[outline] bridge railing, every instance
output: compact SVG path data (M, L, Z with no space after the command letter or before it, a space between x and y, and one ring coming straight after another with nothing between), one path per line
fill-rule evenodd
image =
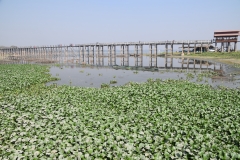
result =
M14 47L14 48L18 48L22 49L27 48L48 48L52 47L56 48L71 47L75 47L92 46L101 46L118 45L152 45L150 44L156 45L173 44L211 44L214 42L211 40L191 40L185 41L187 40L178 41L173 40L169 41L153 41L147 42L143 41L133 42L126 42L108 43L94 43L82 44L78 44L72 45L74 44L68 45L57 45L39 46L32 46ZM10 47L1 47L0 50L7 49L14 49Z

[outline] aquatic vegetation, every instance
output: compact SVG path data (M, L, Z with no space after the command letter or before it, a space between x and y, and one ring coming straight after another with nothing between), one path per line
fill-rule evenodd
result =
M182 80L172 80L150 79L145 83L137 83L131 82L126 85L118 87L109 87L109 84L102 84L103 88L87 88L67 86L45 86L41 84L52 79L47 72L47 68L43 66L30 65L24 67L17 65L1 65L0 90L0 155L1 159L14 159L18 158L31 159L123 159L240 159L240 152L239 148L240 144L239 128L240 120L240 91L224 88L218 89L214 89L209 85L197 84ZM7 80L18 72L22 77L13 78L10 84ZM26 83L30 81L26 88L22 87L21 83ZM5 86L13 86L12 90L7 90ZM21 85L21 92L16 92ZM36 76L32 78L32 73Z
M84 70L80 70L80 73L84 73Z
M111 79L110 84L114 84L117 83L117 80L112 80Z
M101 84L101 88L109 88L111 86L109 84L103 83Z
M62 65L59 64L55 64L56 67L60 67Z
M189 73L186 74L186 78L189 79L189 80L194 78L194 75L193 74L189 72Z
M10 65L1 65L0 70L0 95L6 92L10 91L21 92L24 88L28 88L33 85L42 84L51 81L58 80L58 78L54 78L48 73L46 72L49 72L48 66L33 65L31 64L14 65L8 64Z

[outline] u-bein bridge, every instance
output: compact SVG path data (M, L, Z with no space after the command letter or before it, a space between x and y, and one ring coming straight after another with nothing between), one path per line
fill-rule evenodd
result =
M168 41L146 42L135 42L113 43L96 43L73 45L68 45L64 46L60 45L50 46L44 46L36 47L38 46L24 47L10 47L0 48L0 58L8 60L49 60L59 62L66 62L71 61L75 63L85 64L83 63L101 65L103 62L103 58L108 58L108 65L116 65L116 59L117 57L121 58L121 65L129 66L129 57L134 55L135 59L135 66L143 66L143 46L149 46L149 53L148 51L149 59L149 66L157 66L158 48L160 46L165 46L165 57L169 54L173 55L173 49L174 45L180 45L184 48L188 48L188 53L190 53L190 48L194 48L194 54L196 51L196 45L201 46L201 53L204 45L209 45L213 43L211 40L205 40L183 41L176 41ZM133 54L130 54L129 47L134 45L135 49ZM116 47L120 47L120 53L117 53ZM103 52L106 47L107 49L107 55ZM182 49L182 54L184 54L183 51Z

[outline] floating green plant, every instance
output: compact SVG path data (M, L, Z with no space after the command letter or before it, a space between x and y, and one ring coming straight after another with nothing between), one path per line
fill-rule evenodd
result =
M230 89L223 87L214 90L210 85L193 83L183 80L172 80L150 79L145 83L138 83L130 82L124 86L112 87L108 84L102 84L100 88L90 88L67 86L59 86L51 85L45 87L45 83L54 79L50 76L48 67L35 65L1 65L0 70L0 159L98 159L203 159L240 159L239 141L240 142L239 130L240 114L239 110L240 94L238 89Z
M118 82L116 80L112 80L111 79L110 84L114 84Z
M109 88L111 86L109 84L103 83L101 84L101 88Z

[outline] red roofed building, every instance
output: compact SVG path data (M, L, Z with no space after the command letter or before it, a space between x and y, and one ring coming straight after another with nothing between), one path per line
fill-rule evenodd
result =
M228 52L233 51L237 51L237 47L238 37L240 35L240 31L238 30L232 30L228 31L215 31L214 34L215 42L215 46L217 46L217 43L221 43L221 47L220 50L221 52L226 51ZM231 48L231 44L234 44L234 48L232 50Z

